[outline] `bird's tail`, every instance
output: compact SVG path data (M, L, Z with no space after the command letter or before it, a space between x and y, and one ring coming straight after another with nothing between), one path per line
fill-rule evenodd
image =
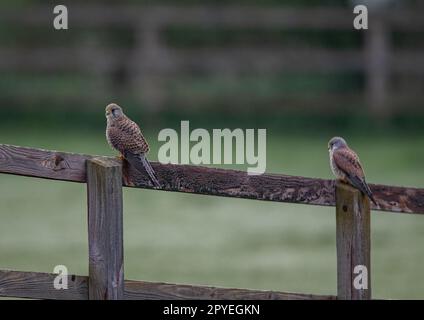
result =
M161 185L158 180L155 172L147 158L143 155L140 155L140 160L142 161L143 165L149 176L153 184L156 188L161 188Z
M144 154L137 154L129 153L129 152L125 154L125 157L131 165L132 165L140 172L146 171L152 183L155 188L161 188L161 185L158 180L155 172L147 158L146 158Z
M350 177L350 182L363 193L368 196L371 201L377 206L379 206L378 205L368 185L364 179L360 179L359 177Z

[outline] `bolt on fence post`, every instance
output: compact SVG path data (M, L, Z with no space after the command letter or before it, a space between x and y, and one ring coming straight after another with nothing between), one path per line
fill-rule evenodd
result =
M123 251L123 208L122 185L122 167L120 163L111 159L99 158L87 160L87 182L88 204L88 228L89 250L89 299L102 300L112 300L123 299L124 286Z
M368 198L358 190L341 182L336 182L336 230L337 252L337 295L338 299L353 300L362 300L371 299L371 276L370 253L370 204Z

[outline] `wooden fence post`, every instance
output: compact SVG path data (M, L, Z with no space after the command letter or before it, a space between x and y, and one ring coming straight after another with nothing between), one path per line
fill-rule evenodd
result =
M89 299L104 300L114 300L123 298L124 284L123 257L123 209L122 186L122 169L121 164L113 160L96 158L98 159L87 160L87 180L88 202L88 222L89 244Z
M361 192L343 183L337 182L336 187L336 229L337 251L337 298L346 300L355 299L360 300L371 299L370 238L370 206L368 198L364 196Z

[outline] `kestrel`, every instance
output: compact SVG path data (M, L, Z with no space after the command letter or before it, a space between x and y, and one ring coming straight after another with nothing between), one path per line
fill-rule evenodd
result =
M335 137L330 140L328 144L330 159L330 164L332 171L337 178L342 181L349 184L358 189L364 194L367 195L377 206L377 204L368 185L365 180L365 175L358 156L353 150L349 148L345 140L340 137Z
M112 103L106 107L106 116L107 120L106 137L109 144L112 148L120 152L123 158L124 158L141 173L146 171L155 188L160 188L161 186L152 167L146 157L150 147L142 134L138 125L127 117L123 112L122 108L116 104Z

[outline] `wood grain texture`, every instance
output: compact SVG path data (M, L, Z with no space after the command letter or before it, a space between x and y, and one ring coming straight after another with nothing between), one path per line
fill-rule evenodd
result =
M68 289L61 289L59 290L54 288L54 280L57 276L57 274L33 272L23 272L4 270L0 270L0 296L5 297L14 297L38 299L84 300L88 300L88 278L79 276L71 275L68 276Z
M270 291L262 291L242 289L218 288L214 287L183 285L127 280L126 279L125 284L124 299L129 300L138 300L142 299L151 300L178 299L199 299L214 300L237 299L243 300L280 299L286 300L290 299L325 300L335 300L335 296L289 293ZM0 296L7 297L18 297L38 299L73 299L88 300L88 276L69 276L69 286L67 290L58 290L54 289L53 284L54 278L58 275L46 273L26 272L0 270Z
M85 161L91 157L84 155L39 149L30 148L0 144L0 172L5 173L28 176L38 177L57 180L80 182L85 182L86 178L86 168Z
M105 159L92 159L87 161L87 182L88 204L88 224L89 246L89 298L97 300L115 300L123 298L124 284L123 253L123 208L122 185L122 169L121 164L116 161Z
M336 211L336 229L337 251L337 292L338 299L355 300L371 299L371 288L370 235L370 203L368 198L359 191L343 183L338 182L336 188L336 196L337 200ZM355 288L354 279L362 274L362 271L357 270L354 274L355 266L365 266L367 271L362 275L366 275L360 283L367 283L367 288L361 289Z
M164 165L152 162L152 165L165 191L170 191L229 197L328 206L335 206L335 185L334 180L330 180L290 176L279 174L266 174L259 176L249 176L246 172L184 165ZM51 179L79 182L86 183L86 170L85 161L93 158L94 156L52 151L6 145L0 145L0 172L5 173ZM424 214L424 189L370 184L371 189L379 205L377 208L373 203L371 209L381 211ZM132 168L124 160L123 167L123 186L152 189L149 179ZM104 159L115 159L113 158L100 157Z
M261 291L242 289L222 288L203 286L182 285L140 281L127 281L125 283L125 299L130 300L136 300L140 299L151 300L188 300L192 299L201 300L229 300L233 299L238 300L332 300L337 298L332 296L293 293L289 293L270 291Z

